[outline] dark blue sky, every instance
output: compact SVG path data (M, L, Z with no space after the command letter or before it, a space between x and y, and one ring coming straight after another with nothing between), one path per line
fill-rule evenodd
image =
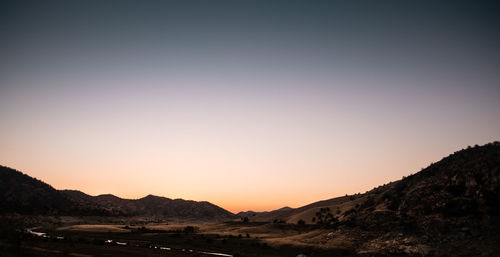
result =
M470 1L387 1L375 3L375 1L252 1L84 1L34 2L15 1L3 3L1 17L2 46L2 77L24 71L49 72L53 69L92 73L102 68L133 69L138 66L148 69L170 70L187 66L188 70L213 68L210 64L215 62L223 70L266 72L292 70L328 73L333 70L360 71L418 76L478 77L487 80L494 74L499 66L499 8L494 2Z

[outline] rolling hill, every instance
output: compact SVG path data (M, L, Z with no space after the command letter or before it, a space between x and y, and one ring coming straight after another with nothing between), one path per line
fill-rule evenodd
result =
M115 216L155 216L172 219L186 220L219 221L234 219L235 215L215 205L205 201L200 202L180 199L172 199L151 195L138 199L123 199L110 194L95 196L91 196L76 190L57 190L45 183L11 168L0 166L0 213L14 213L34 215Z
M0 211L4 213L11 212L16 212L24 214L35 214L39 213L46 214L56 213L69 207L73 208L73 202L51 186L39 180L32 178L27 175L12 169L0 165L0 186L1 190L0 195Z
M397 181L380 186L362 194L348 195L317 202L298 208L282 211L259 213L249 217L251 221L313 224L318 228L317 232L308 233L290 238L291 241L307 244L320 244L326 247L335 247L342 244L358 249L360 253L368 255L375 253L394 254L424 256L430 253L436 256L477 256L489 249L485 256L498 256L490 253L500 253L498 231L500 231L500 142L496 142L481 146L470 147L456 152L414 174Z
M500 216L500 143L496 142L481 146L472 147L454 153L433 164L417 173L404 178L373 189L363 194L344 196L316 202L299 208L261 213L255 213L253 220L258 221L272 221L278 218L289 223L295 223L301 219L308 223L315 223L311 220L321 208L329 208L333 214L341 220L366 218L367 215L386 215L400 217L411 217L418 218L436 215L446 217L464 217L474 215Z
M270 232L274 238L266 238L268 243L316 246L330 248L355 249L359 256L497 256L500 251L500 170L500 141L480 146L468 147L452 154L416 173L365 192L316 202L297 208L286 207L268 212L241 212L237 216L211 203L172 199L150 195L139 199L123 199L110 194L93 196L74 190L57 190L38 180L6 167L0 167L0 214L9 213L52 215L141 216L202 221L234 221L215 225L238 230L238 233L249 233L265 237ZM234 218L250 218L242 222L235 222Z
M153 216L176 219L204 221L222 221L235 218L235 215L225 210L220 207L205 201L197 202L197 201L178 199L173 199L151 195L138 199L123 199L110 194L100 195L93 197L77 191L64 190L63 193L76 201L81 201L80 199L99 206L108 212L128 216Z

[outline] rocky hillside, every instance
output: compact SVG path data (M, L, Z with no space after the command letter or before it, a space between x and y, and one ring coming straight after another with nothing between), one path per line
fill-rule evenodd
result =
M387 212L402 217L418 217L438 215L444 217L485 216L500 216L500 143L496 142L481 146L469 147L448 156L415 174L407 176L402 179L376 188L363 194L348 195L317 202L299 208L259 213L246 212L239 215L251 214L257 221L272 221L272 219L282 219L288 222L293 223L299 219L303 219L307 223L314 223L311 218L322 208L329 208L334 215L341 220L357 218L367 213Z
M110 195L91 196L77 190L57 190L45 183L20 172L0 165L0 214L16 213L21 214L50 215L100 216L152 216L184 220L188 219L208 221L220 221L234 219L235 215L215 205L205 201L201 202L179 199L172 199L150 195L137 200L125 199Z
M499 256L500 252L500 184L500 142L496 142L481 146L470 147L456 152L420 171L403 179L376 188L363 194L349 195L318 202L302 207L279 213L269 213L257 214L250 220L271 222L279 220L289 223L315 224L319 228L323 228L326 232L300 239L304 243L320 243L325 246L333 246L347 244L351 247L358 249L361 255L386 254L421 256L425 255L438 256Z
M362 218L367 218L366 214L372 214L376 212L386 212L401 218L421 220L430 217L449 219L471 217L477 218L484 217L496 217L500 215L500 143L496 142L483 146L478 146L459 151L424 169L399 181L378 188L356 197L362 199L352 210L350 214L342 213L344 218L355 219L361 222Z

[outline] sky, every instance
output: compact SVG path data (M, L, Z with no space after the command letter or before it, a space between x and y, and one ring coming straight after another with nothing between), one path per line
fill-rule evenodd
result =
M140 198L150 194L168 197L209 201L233 212L249 210L262 211L288 206L297 207L320 200L365 191L415 172L468 145L483 144L500 139L500 6L493 1L147 1L92 1L1 1L0 7L0 164L20 170L60 189L76 189L92 195L108 193L127 198Z

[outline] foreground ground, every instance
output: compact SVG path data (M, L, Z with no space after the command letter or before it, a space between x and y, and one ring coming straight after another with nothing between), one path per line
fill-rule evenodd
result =
M96 256L220 256L224 257L239 256L297 256L301 254L308 256L356 256L354 251L343 248L326 248L310 246L305 244L290 244L276 240L284 235L299 234L307 235L310 231L306 227L301 230L276 226L270 226L269 233L265 233L266 225L262 224L243 224L239 222L223 223L191 224L169 224L161 223L137 225L111 224L101 225L71 225L52 228L42 227L36 227L16 240L6 241L0 244L0 256L79 256L83 257Z
M402 230L386 231L376 231L342 225L337 227L324 227L283 223L249 222L238 221L218 223L186 223L157 221L153 222L147 219L130 219L124 220L113 218L103 220L99 217L98 220L69 217L49 218L45 217L37 220L37 226L18 226L0 239L0 257L33 256L78 256L82 257L97 256L217 256L227 257L248 256L311 256L471 256L497 256L500 251L500 236L492 236L479 238L469 231L462 231L451 234L456 237L448 237L440 242L427 243L433 239L426 239L414 233L406 233Z

